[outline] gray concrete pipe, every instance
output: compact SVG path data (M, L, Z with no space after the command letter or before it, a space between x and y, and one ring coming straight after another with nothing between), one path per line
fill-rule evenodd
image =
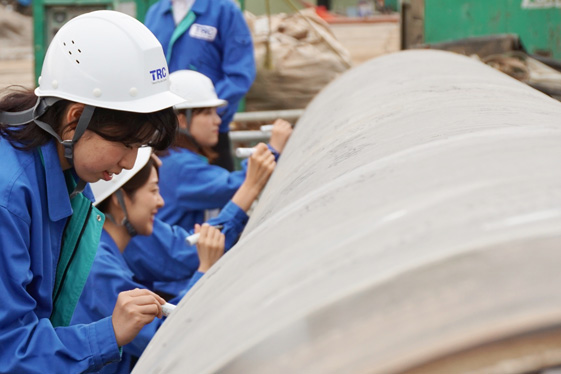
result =
M415 50L383 56L352 69L325 88L306 109L239 243L195 286L156 335L138 363L134 373L371 373L520 373L561 363L561 103L474 60L447 52Z

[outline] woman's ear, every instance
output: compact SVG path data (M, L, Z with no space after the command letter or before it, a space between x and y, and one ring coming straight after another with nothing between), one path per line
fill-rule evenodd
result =
M185 114L183 113L178 113L177 116L178 122L178 126L183 129L187 129L187 119Z
M63 140L70 140L73 138L77 123L84 109L85 105L80 103L71 103L67 108L64 119L67 126L64 127L63 132L61 136Z

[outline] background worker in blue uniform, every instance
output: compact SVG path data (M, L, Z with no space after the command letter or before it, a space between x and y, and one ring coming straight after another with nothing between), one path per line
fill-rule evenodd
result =
M157 216L170 225L178 225L186 229L192 229L194 224L203 222L210 217L205 217L205 210L222 209L225 205L239 189L251 194L253 201L259 193L248 189L252 182L245 183L247 172L247 160L242 161L242 170L229 172L208 162L215 156L210 147L216 144L220 120L216 109L225 104L224 100L218 98L211 81L203 75L193 71L184 70L171 73L170 78L172 91L186 100L174 107L178 111L179 133L173 146L160 154L163 164L161 168L162 182L162 196L169 203L160 210ZM283 150L292 132L292 127L288 122L279 119L275 123L268 147L277 159Z
M167 202L158 213L153 234L148 237L135 237L124 252L125 261L139 279L156 282L154 288L169 295L176 295L185 288L186 280L196 268L196 257L190 249L185 247L174 226L178 225L188 230L206 221L205 209L221 208L219 215L207 222L214 224L225 223L223 232L227 235L226 250L230 249L244 228L248 218L247 212L266 184L276 164L272 148L260 143L251 157L244 162L244 171L229 172L215 165L209 165L207 157L212 157L213 151L209 148L216 143L219 123L216 108L225 102L216 96L211 80L198 72L184 70L172 73L170 77L172 90L185 100L175 107L178 112L179 132L172 147L160 153L162 164L160 168L161 194ZM271 143L282 150L292 130L290 124L285 121L278 121ZM155 248L159 248L158 256L149 253ZM163 209L170 213L161 216ZM165 224L158 222L160 217Z
M7 90L0 100L0 153L3 157L0 172L0 348L0 373L74 373L100 369L103 365L120 359L120 347L131 341L145 324L162 315L161 306L166 301L148 290L136 290L120 293L111 316L90 324L68 326L95 256L105 216L91 205L91 192L85 183L106 179L134 165L140 144L149 144L158 149L166 148L172 141L176 130L175 114L169 107L179 101L169 90L166 76L153 85L148 69L166 71L166 62L160 45L147 28L132 17L114 11L99 11L76 17L59 30L49 47L43 64L39 87L35 90Z
M220 113L221 120L219 140L215 148L219 158L214 162L230 171L234 170L228 133L230 124L241 100L253 83L256 74L253 45L250 32L242 13L233 0L160 0L148 10L144 23L156 36L163 46L169 66L170 72L186 69L198 71L211 79L220 98L227 101L227 105Z
M110 181L99 181L91 185L96 200L95 204L106 216L100 243L91 271L72 320L72 324L94 322L110 315L119 293L126 290L146 287L136 281L134 273L130 270L123 258L122 253L131 238L137 235L144 236L152 234L155 212L165 204L159 192L157 163L151 155L152 150L148 147L140 149L134 168L122 172ZM197 244L197 250L200 261L197 272L180 296L170 301L175 305L187 291L224 253L225 236L217 229L205 223L202 228L198 226L195 231L200 233L200 238ZM123 347L122 361L104 367L101 373L129 373L131 369L131 356L139 357L164 320L157 319L145 326L132 342Z

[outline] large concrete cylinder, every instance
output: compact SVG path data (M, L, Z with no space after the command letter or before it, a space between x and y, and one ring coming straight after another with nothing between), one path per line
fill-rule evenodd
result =
M447 52L415 50L384 56L354 68L326 87L306 109L239 243L190 291L154 338L136 366L134 373L308 373L521 373L561 364L561 104L477 61Z

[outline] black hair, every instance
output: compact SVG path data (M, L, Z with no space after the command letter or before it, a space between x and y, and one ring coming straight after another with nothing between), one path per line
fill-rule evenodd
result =
M96 107L87 129L109 141L122 143L126 145L147 145L157 150L163 150L173 144L177 127L177 119L172 108L168 108L150 113L141 113L113 110ZM13 146L19 149L28 150L43 145L53 138L33 122L20 126L14 126L0 123L0 135L8 139ZM34 106L37 100L33 91L19 86L10 86L0 100L0 111L11 112L23 111ZM50 125L56 133L61 134L69 124L63 124L63 117L66 109L72 102L65 100L60 100L53 105L40 119Z

